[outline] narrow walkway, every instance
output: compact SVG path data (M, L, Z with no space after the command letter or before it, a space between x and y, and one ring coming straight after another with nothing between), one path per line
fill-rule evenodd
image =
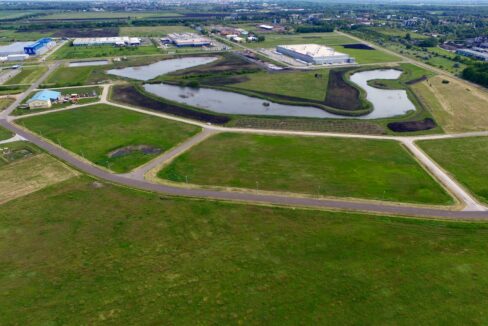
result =
M8 139L0 141L0 144L4 144L18 141L22 141L26 140L25 138L17 134L16 135Z

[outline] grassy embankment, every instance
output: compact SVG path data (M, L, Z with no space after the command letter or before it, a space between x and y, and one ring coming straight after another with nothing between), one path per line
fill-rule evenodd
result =
M477 196L483 202L488 203L488 137L474 137L472 138L461 138L441 140L420 141L419 144L423 150L436 161L439 165L445 169Z
M392 141L356 139L268 136L224 133L215 136L193 148L176 159L161 171L158 177L177 182L187 182L200 185L231 187L302 193L316 195L359 198L428 204L447 204L453 202L445 192L418 164L399 143Z
M120 173L127 172L148 161L198 132L199 128L194 126L154 117L106 105L99 104L78 109L25 118L17 121L19 124L33 131L75 153L101 166L107 167L113 171ZM146 145L153 149L161 150L159 153L128 147ZM115 155L109 155L113 151L127 148L128 152Z
M348 213L289 209L171 198L100 183L84 177L70 180L3 205L0 211L0 289L0 324L36 325L41 324L193 324L197 319L200 324L278 324L282 325L311 324L487 324L485 299L488 295L488 231L485 224L425 221Z

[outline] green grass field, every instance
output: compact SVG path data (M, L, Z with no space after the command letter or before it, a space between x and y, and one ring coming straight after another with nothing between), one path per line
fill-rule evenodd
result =
M5 20L16 19L21 18L25 16L34 14L39 12L40 11L32 10L0 10L0 20Z
M143 55L156 54L160 53L160 50L151 44L137 47L125 47L103 46L72 46L68 43L67 43L50 56L50 59L56 60L69 59L80 59L102 57L131 56L129 55Z
M165 151L198 132L199 128L189 125L163 119L106 105L99 104L74 110L54 113L22 119L18 123L52 141L60 144L67 149L95 163L120 173L127 172L159 155L158 153L145 154L141 151L133 151L117 157L109 157L109 152L132 145L147 145Z
M14 100L13 98L0 98L0 111L4 110L5 109L11 104L15 101Z
M324 138L270 136L222 133L213 137L174 160L157 175L162 178L178 182L185 182L187 176L189 184L210 185L302 193L329 196L348 197L416 203L448 204L452 201L444 191L397 142L359 139Z
M0 141L3 140L7 139L12 137L13 135L10 131L5 129L2 127L0 127Z
M1 30L0 28L0 41L34 41L40 38L44 37L48 37L52 35L54 33L46 32L37 32L33 31L25 32L20 32L13 30Z
M74 85L81 85L85 84L87 80L90 76L94 69L94 66L87 66L83 67L59 67L46 79L45 84L51 85L55 85L60 87Z
M292 325L302 324L369 325L455 324L468 325L488 323L485 300L488 295L488 231L485 224L425 221L363 215L350 213L277 208L169 198L105 184L96 186L91 179L84 177L72 179L2 205L0 212L0 325L86 325L101 324L124 325L141 324L174 325L197 324Z
M236 84L232 84L232 87L243 88L241 89L251 90L301 98L314 100L323 101L325 97L328 82L329 70L327 69L322 69L320 70L316 70L304 72L295 72L277 73L259 72L259 73L244 75L249 78L249 80ZM320 74L319 78L315 77L316 74Z
M7 81L4 85L28 84L30 84L34 83L37 79L38 79L47 71L47 67L43 66L26 66L28 67L23 67L21 72L16 75L8 80Z
M401 58L379 50L366 50L345 48L342 46L332 46L336 51L347 54L356 59L356 62L361 64L378 63L390 62L401 61Z
M418 142L421 148L441 166L454 176L457 180L463 184L483 202L488 203L488 137L474 137L472 138L463 138L440 140L422 141Z
M182 25L163 25L161 26L139 26L121 27L119 33L120 36L128 36L149 37L161 37L170 33L194 32L194 30L189 27Z

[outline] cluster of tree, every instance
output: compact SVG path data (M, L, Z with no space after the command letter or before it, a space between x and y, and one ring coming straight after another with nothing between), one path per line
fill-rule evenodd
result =
M488 63L478 63L473 65L472 65L464 69L462 73L462 77L465 79L483 86L488 87Z
M334 31L334 27L329 25L301 25L296 28L296 32L301 33L315 33L328 32L332 32Z
M418 46L423 47L435 47L438 45L438 41L437 38L433 37L432 37L421 40L417 44Z

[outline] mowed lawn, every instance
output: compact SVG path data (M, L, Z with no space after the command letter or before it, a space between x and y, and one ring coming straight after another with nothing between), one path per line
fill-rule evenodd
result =
M87 80L93 72L94 66L86 66L84 67L60 67L53 72L47 79L45 82L47 84L51 84L60 86L67 85L65 86L74 85L81 85L85 84Z
M342 46L332 46L336 51L347 54L356 59L356 62L361 64L390 62L401 61L399 57L385 52L381 50L373 49L375 50L366 50L346 48ZM357 41L353 43L358 43Z
M467 138L463 138L439 140L419 141L418 143L423 150L430 156L442 167L455 177L458 181L462 183L482 201L488 204L488 137L472 137Z
M145 153L139 150L132 150L120 156L109 157L110 152L130 146L146 145L164 152L189 137L197 133L200 129L194 126L164 119L107 105L100 104L67 111L20 119L18 123L73 152L95 163L120 173L127 172L159 155L159 153Z
M70 59L81 59L86 58L107 57L124 56L137 55L142 55L157 54L161 53L159 49L152 44L143 46L133 47L98 46L72 46L68 43L55 52L50 58L55 60Z
M329 69L322 69L320 70L308 71L304 72L298 71L282 73L274 73L262 72L245 75L249 80L236 84L230 86L249 90L301 98L320 101L324 101L328 82Z
M270 136L223 133L215 136L185 153L159 172L159 177L178 182L188 182L193 184L223 186L301 193L328 196L346 197L429 204L451 204L451 199L445 192L416 162L399 143L393 141L354 139Z
M7 139L12 137L13 135L10 131L2 127L0 127L0 141L3 140ZM1 144L0 146L1 148Z
M485 224L424 221L346 213L291 209L169 198L102 183L86 178L72 179L2 205L0 211L0 325L88 325L101 324L124 325L189 325L197 323L203 325L300 325L413 325L439 324L470 325L487 324L486 301L488 294L488 231Z
M47 71L47 67L43 66L26 66L28 67L23 67L21 72L16 75L5 82L4 85L27 84L31 84L41 77L41 75Z

